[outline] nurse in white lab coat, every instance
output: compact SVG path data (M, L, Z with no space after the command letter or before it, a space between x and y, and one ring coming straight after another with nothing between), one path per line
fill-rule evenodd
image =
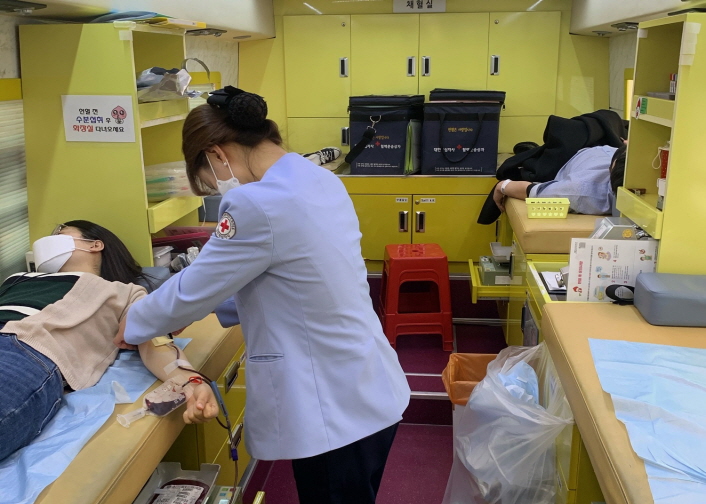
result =
M245 436L247 449L254 458L263 460L292 459L300 503L374 503L395 430L410 399L410 390L395 353L385 337L370 298L365 264L361 256L359 223L346 190L337 176L296 154L284 151L276 123L266 119L267 107L262 97L229 87L213 94L207 104L194 109L187 118L183 130L183 149L192 189L198 194L209 194L216 188L223 196L217 229L195 262L154 292L130 307L124 332L117 335L116 343L137 344L183 327L215 311L224 326L241 322L247 349Z

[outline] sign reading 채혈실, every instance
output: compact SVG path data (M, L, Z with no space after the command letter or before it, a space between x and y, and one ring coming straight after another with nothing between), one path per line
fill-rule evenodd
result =
M62 105L66 142L135 142L134 117L132 96L128 95L62 95Z
M413 13L436 12L446 12L446 0L394 0L393 5L393 13Z

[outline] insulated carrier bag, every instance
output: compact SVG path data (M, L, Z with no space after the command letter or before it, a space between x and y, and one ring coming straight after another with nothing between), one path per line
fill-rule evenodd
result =
M498 141L500 113L505 99L505 91L470 91L446 89L436 89L430 92L430 101L424 105L423 145L422 150L422 174L433 175L495 175L497 164Z
M419 171L421 159L420 143L422 126L424 95L396 96L382 96L370 95L349 98L350 126L350 141L351 149L345 160L351 165L351 175L398 175L409 174Z

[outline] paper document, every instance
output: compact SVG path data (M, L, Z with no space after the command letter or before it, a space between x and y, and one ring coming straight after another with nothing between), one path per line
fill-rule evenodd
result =
M656 263L657 240L615 240L574 238L571 243L569 268L569 283L567 291L567 301L611 301L604 292L609 285L625 285L634 287L637 275L643 272L654 272Z
M561 274L558 272L541 272L541 275L547 289L550 294L557 294L566 293L566 286L559 286L557 280L557 275Z

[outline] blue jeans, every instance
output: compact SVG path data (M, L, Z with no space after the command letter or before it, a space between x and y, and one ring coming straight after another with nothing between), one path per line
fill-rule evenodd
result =
M40 434L43 429L59 409L63 395L62 378L60 371L54 362L29 346L19 341L15 335L0 332L0 374L3 378L0 388L0 461L19 449L27 445Z

